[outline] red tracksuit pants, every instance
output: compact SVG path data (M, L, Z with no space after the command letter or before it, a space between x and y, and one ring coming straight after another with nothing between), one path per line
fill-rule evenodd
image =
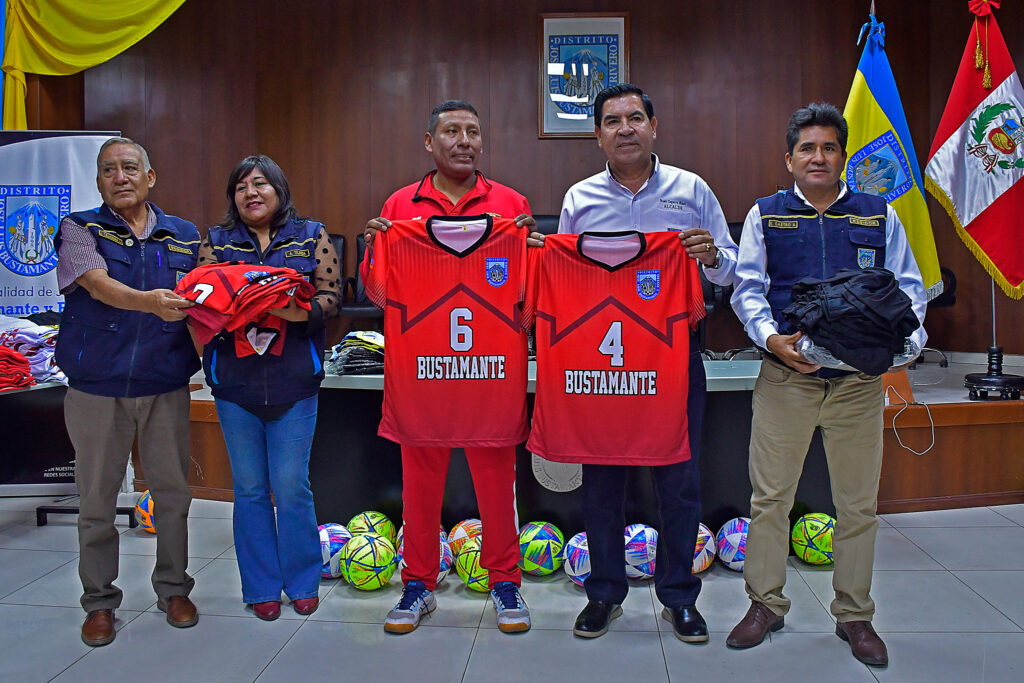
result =
M406 566L402 572L403 584L413 580L422 581L430 591L435 589L439 567L438 535L445 484L452 450L447 447L418 447L402 445L403 486L404 556ZM480 564L489 571L489 587L502 580L521 585L518 520L515 504L515 446L492 448L465 448L480 513L483 532Z

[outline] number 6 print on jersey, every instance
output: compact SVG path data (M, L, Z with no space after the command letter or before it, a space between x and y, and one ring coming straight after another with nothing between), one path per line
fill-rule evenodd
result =
M686 412L690 334L705 311L696 262L688 257L676 233L590 233L548 236L542 249L530 250L529 288L524 315L536 318L537 367L537 392L528 449L550 461L595 464L668 464L689 459Z
M367 250L363 269L368 297L384 310L385 362L384 400L379 435L407 446L495 447L519 444L526 438L526 340L521 313L526 273L526 233L511 220L484 216L456 218L436 217L425 220L397 220L375 238L372 251Z

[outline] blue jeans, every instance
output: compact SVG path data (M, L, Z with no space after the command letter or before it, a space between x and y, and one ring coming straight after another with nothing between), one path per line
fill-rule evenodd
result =
M249 604L280 600L282 590L292 600L314 597L318 592L322 560L313 500L308 477L309 461L317 414L317 395L297 402L279 419L265 422L235 403L219 399L215 401L231 464L235 495L233 518L234 541L241 580L243 600ZM276 521L271 490L277 505Z

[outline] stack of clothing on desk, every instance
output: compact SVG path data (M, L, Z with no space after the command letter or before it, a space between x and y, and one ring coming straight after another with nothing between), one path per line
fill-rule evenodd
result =
M5 391L30 386L36 383L32 375L29 362L23 354L6 346L0 346L0 391Z
M372 331L354 331L346 335L343 340L333 347L331 356L325 364L325 369L328 374L346 375L379 374L384 373L384 338L381 333Z
M37 324L30 319L5 316L0 315L0 345L16 351L28 361L32 377L38 382L55 381L67 384L67 379L54 360L53 356L58 332L58 326Z

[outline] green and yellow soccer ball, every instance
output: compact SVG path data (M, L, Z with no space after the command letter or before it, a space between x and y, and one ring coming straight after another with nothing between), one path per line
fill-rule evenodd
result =
M387 584L394 573L397 565L396 550L389 540L380 534L372 533L357 533L347 542L341 552L341 576L352 586L361 590L376 590Z
M527 573L540 576L549 574L560 568L563 562L562 554L565 541L562 532L553 524L541 521L526 523L520 530L520 556L519 567Z
M455 566L459 576L469 589L480 592L485 592L489 591L488 582L488 571L480 565L481 542L479 538L472 538L465 541L456 557Z
M354 516L345 526L353 535L360 533L374 533L379 534L388 540L394 548L397 535L394 523L383 513L376 511L365 511Z
M791 535L791 541L794 552L802 561L816 565L827 565L833 563L833 537L835 520L828 515L821 513L810 513L799 518L793 528Z

